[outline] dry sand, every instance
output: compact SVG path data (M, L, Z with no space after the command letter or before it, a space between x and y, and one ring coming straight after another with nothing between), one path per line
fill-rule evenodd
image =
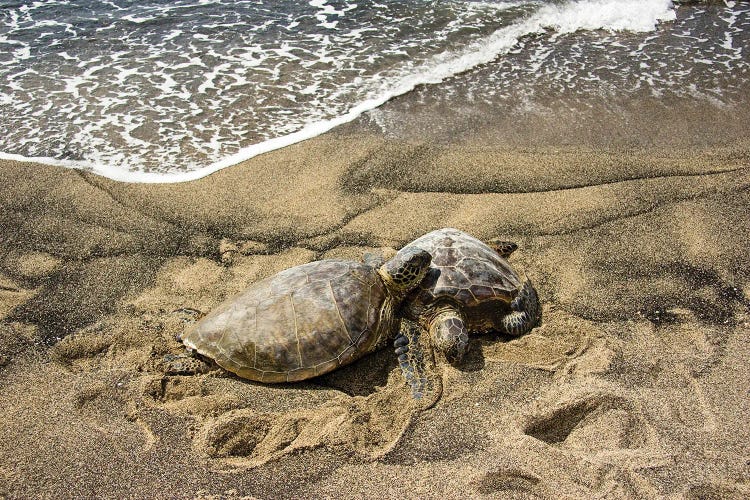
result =
M637 497L740 498L750 495L750 329L747 306L750 295L750 143L676 148L559 148L503 149L473 142L451 146L389 140L362 134L331 133L189 183L170 185L123 184L77 171L0 161L0 497L194 497L213 498L400 497L453 498L480 497ZM269 387L216 372L193 376L165 376L157 366L164 355L182 350L174 337L195 319L191 309L206 311L252 282L290 266L329 256L357 258L372 248L399 247L428 230L454 226L481 238L502 237L520 243L510 262L533 279L544 304L544 325L520 339L476 337L468 360L459 369L441 364L445 394L432 410L414 413L391 351L380 352L318 380Z

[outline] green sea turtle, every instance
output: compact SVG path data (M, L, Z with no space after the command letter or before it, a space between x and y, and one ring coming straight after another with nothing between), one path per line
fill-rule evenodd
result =
M401 331L410 335L400 335L396 341L397 352L407 357L413 337L427 333L433 348L445 354L446 358L453 363L460 361L468 348L468 332L483 332L494 331L515 336L525 334L541 321L541 310L536 291L528 279L522 280L505 259L518 247L514 243L492 240L487 244L457 229L445 228L429 233L413 241L397 253L396 258L402 252L407 254L419 248L430 253L432 260L426 277L405 299L401 314L405 320Z
M394 339L399 325L396 313L403 299L424 277L429 267L430 254L413 246L378 267L346 260L321 260L290 268L252 285L238 295L221 304L182 335L181 340L190 349L216 362L219 366L244 378L269 383L299 381L320 375L352 362ZM187 371L195 368L185 356L167 359L171 372Z

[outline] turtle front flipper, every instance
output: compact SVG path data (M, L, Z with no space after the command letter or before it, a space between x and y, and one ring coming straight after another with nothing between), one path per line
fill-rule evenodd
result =
M536 291L529 280L526 280L515 298L511 303L512 312L505 316L502 321L503 328L508 335L519 336L528 332L540 323L542 313L538 298Z
M516 243L502 240L498 238L494 238L487 241L487 245L497 252L500 256L506 259L516 250L517 250L518 246Z
M395 351L398 357L399 364L405 379L411 389L413 398L421 409L427 409L433 406L439 399L442 393L442 382L435 371L434 360L431 347L423 344L428 341L426 335L422 335L423 331L418 325L410 321L402 320L400 332L394 343Z

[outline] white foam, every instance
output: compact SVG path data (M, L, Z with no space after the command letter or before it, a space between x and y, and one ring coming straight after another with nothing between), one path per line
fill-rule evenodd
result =
M122 19L127 20L137 24L139 24L150 21L154 19L155 18L151 16L147 17L138 17L135 15L130 15L122 17L124 18Z
M14 59L19 60L29 59L31 57L30 48L31 47L26 46L19 49L17 49L13 51L13 55Z
M645 32L654 30L659 22L675 20L676 16L671 0L587 0L574 2L562 5L551 5L541 8L530 21L532 24L537 23L542 27L551 28L560 33L570 33L580 30L596 30Z
M168 41L173 39L181 35L184 32L181 30L172 30L170 33L163 38L164 41Z

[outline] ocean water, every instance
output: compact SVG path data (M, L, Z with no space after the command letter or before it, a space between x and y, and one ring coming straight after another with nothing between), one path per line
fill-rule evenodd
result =
M473 109L502 114L511 103L527 102L538 94L586 98L645 94L657 98L684 97L720 107L744 106L750 74L750 4L743 2L674 4L668 0L510 0L506 1L334 0L112 0L0 1L0 157L44 162L90 170L114 179L137 182L178 182L198 178L256 155L309 138L363 116L387 128L398 127L398 113L384 114L382 105L404 94L440 108Z

